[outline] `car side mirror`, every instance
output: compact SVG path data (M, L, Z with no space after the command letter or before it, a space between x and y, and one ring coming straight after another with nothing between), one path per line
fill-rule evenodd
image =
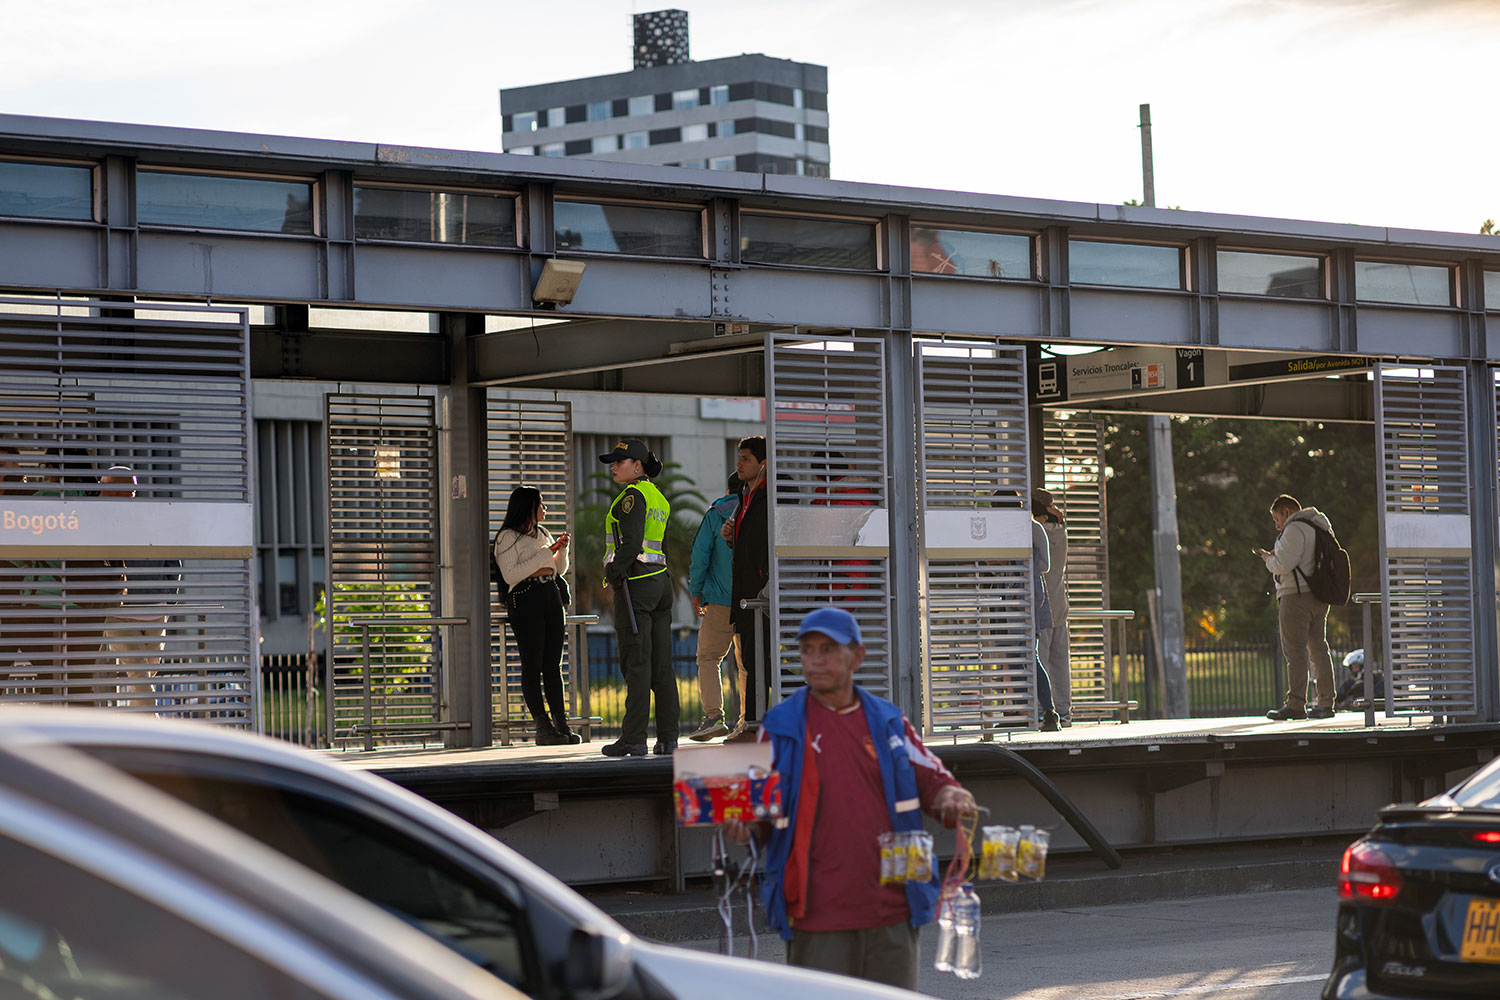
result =
M570 1000L609 1000L627 990L634 971L634 963L628 936L623 933L591 932L582 927L572 932L569 942L566 962L559 979Z

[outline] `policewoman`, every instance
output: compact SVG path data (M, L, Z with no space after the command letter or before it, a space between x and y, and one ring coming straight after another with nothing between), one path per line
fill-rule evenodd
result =
M608 453L600 456L615 483L624 487L607 512L606 527L605 583L613 592L613 614L622 671L626 687L625 711L619 740L603 747L601 752L609 757L644 756L647 751L647 726L653 693L656 700L656 754L667 755L675 752L679 733L679 704L675 677L672 669L670 625L672 591L666 563L665 537L671 506L650 478L661 474L662 464L640 439L623 439Z

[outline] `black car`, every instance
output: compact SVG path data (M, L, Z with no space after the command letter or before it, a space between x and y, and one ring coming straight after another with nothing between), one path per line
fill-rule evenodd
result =
M1419 804L1390 806L1381 811L1376 827L1346 850L1341 867L1334 967L1322 991L1322 1000L1380 1000L1390 998L1500 997L1500 757L1448 792Z

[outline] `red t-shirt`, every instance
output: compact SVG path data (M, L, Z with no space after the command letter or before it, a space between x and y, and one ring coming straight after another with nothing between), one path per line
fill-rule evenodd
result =
M880 885L879 834L892 829L884 797L879 763L861 702L841 711L831 710L809 695L807 699L807 733L804 754L817 754L820 788L809 859L806 914L794 922L799 931L841 931L891 925L911 919L903 885ZM923 809L929 809L941 789L958 781L924 746L908 720L906 732Z

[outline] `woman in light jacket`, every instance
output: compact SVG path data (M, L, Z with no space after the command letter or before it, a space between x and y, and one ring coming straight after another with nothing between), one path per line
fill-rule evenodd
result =
M560 665L564 642L564 611L558 581L569 567L567 532L555 537L540 523L546 510L536 487L520 486L512 492L504 520L495 542L495 559L508 587L508 618L520 656L523 697L536 726L537 745L577 744L582 738L568 729Z

